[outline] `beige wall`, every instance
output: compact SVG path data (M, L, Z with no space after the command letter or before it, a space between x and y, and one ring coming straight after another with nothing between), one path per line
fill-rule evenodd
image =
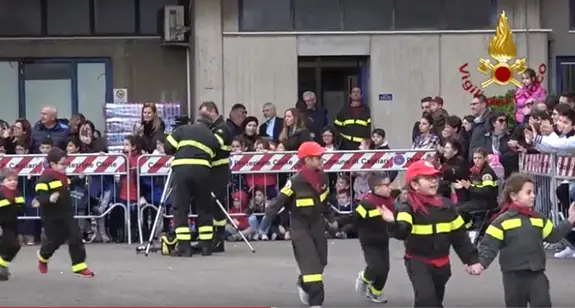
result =
M393 147L408 147L411 141L405 136L420 115L419 102L421 97L429 95L440 95L444 97L447 109L454 114L465 115L469 113L469 105L472 95L463 91L459 68L467 62L472 84L477 85L487 78L476 70L478 58L487 56L487 44L494 31L445 32L441 33L383 33L238 33L237 0L212 1L208 0L196 0L194 11L204 14L196 18L195 56L196 102L209 98L215 100L227 114L232 104L244 103L253 115L260 116L263 103L271 101L277 104L280 113L294 105L297 93L297 56L339 55L370 55L370 104L372 109L374 126L386 128ZM548 63L547 44L547 32L541 31L540 0L502 0L500 9L506 10L512 27L519 57L527 57L531 66ZM392 103L378 102L378 93L393 93L394 99ZM484 91L489 95L504 93L505 89L492 86ZM530 34L524 33L527 26Z

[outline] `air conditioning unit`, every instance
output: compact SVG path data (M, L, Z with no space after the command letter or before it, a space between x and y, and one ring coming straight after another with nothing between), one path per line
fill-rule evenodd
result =
M185 6L174 5L164 6L163 15L163 38L164 42L169 43L179 43L186 42L186 33L191 29L186 25L185 18Z

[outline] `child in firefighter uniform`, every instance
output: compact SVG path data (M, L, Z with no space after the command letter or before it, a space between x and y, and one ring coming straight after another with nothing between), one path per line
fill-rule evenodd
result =
M327 175L322 171L322 163L321 159L324 149L317 143L309 141L302 143L298 149L298 157L303 165L300 171L289 179L280 192L279 196L266 207L265 216L261 225L261 231L265 229L274 219L283 206L290 211L292 240L294 254L300 273L297 283L299 296L302 303L311 307L321 307L324 300L323 272L327 262L327 240L325 234L325 220L329 221L331 228L335 227L335 221L327 202L329 192Z
M451 275L450 260L449 255L452 246L465 265L475 265L478 261L477 251L468 237L463 220L457 213L454 206L449 199L441 197L437 192L439 171L435 169L431 163L424 161L418 161L409 166L406 173L406 183L408 190L407 202L400 205L397 212L396 221L393 231L395 237L405 242L405 264L414 292L414 307L443 307L445 287Z
M93 277L94 273L87 267L86 260L86 253L78 223L74 217L74 211L70 194L70 182L65 173L67 167L65 161L67 157L66 152L59 148L53 148L48 153L46 158L48 166L36 182L35 189L37 196L35 206L41 206L41 219L45 232L46 237L42 243L38 255L38 269L43 274L48 273L48 264L49 260L57 249L62 245L67 242L72 263L72 271L77 275L83 277Z
M347 216L349 220L352 219L357 230L358 236L367 266L364 270L358 273L355 287L357 292L365 296L374 303L384 303L388 301L383 295L383 291L388 275L390 267L389 260L389 234L388 229L390 225L387 221L394 222L394 198L391 197L391 181L389 175L385 173L377 173L372 175L368 179L368 184L371 191L362 199L356 207L353 215ZM338 224L346 224L347 222L338 221Z
M9 279L10 275L8 268L11 261L15 258L21 247L17 235L18 216L25 212L25 201L22 195L17 188L18 182L18 177L17 173L9 169L4 169L1 175L2 186L0 188L0 264L0 281L5 281Z
M549 282L545 274L546 262L546 253L542 242L557 243L570 232L575 222L575 204L570 205L568 218L554 228L553 222L544 215L533 210L535 203L535 186L533 180L525 174L514 174L506 180L503 192L503 203L499 216L496 217L488 228L479 246L479 263L467 270L472 274L480 274L482 270L487 268L500 251L499 261L502 274L505 301L506 307L541 307L552 307L549 289Z

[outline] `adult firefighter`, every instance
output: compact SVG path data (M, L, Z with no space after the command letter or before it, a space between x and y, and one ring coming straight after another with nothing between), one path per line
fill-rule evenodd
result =
M226 205L228 197L228 186L231 174L230 169L230 156L232 137L231 132L223 116L219 114L218 108L214 102L209 101L201 104L199 110L200 114L210 119L213 123L211 127L214 135L217 139L219 143L219 148L215 151L215 156L212 162L212 169L211 173L212 179L210 182L212 191L221 204ZM215 238L213 252L224 252L226 216L222 208L218 205L216 200L213 200L214 214ZM193 250L199 252L199 246Z
M198 217L198 240L202 255L211 255L213 248L214 227L213 222L214 218L210 185L211 167L216 151L220 148L220 144L209 128L212 124L211 119L201 115L196 124L179 125L172 134L167 137L165 147L166 154L175 156L171 164L172 174L174 217L176 238L178 243L171 255L179 257L192 257L191 232L188 221L189 205L193 198Z

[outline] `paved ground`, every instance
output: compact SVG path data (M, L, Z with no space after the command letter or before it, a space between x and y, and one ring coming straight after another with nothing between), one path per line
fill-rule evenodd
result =
M76 305L143 306L157 305L168 306L232 306L248 305L256 306L301 307L294 287L296 272L290 244L286 242L255 242L257 253L252 254L243 243L229 245L228 254L210 257L195 256L191 259L174 259L155 254L147 257L135 254L134 247L119 245L88 245L89 265L98 273L94 279L81 279L70 274L67 248L59 250L51 262L49 275L40 275L35 268L35 247L25 247L12 266L13 280L0 283L0 306L38 305L47 306L61 305L68 306ZM360 307L375 306L353 291L356 274L364 265L357 240L337 240L330 243L329 264L324 277L327 293L324 307ZM500 273L496 265L480 277L468 277L459 261L454 261L453 274L448 286L445 304L450 307L501 307L503 303ZM574 307L573 297L575 270L575 260L549 260L548 273L552 286L552 296L555 307ZM412 303L412 292L402 261L402 245L398 242L392 242L392 268L385 292L390 300L386 307L409 307Z

